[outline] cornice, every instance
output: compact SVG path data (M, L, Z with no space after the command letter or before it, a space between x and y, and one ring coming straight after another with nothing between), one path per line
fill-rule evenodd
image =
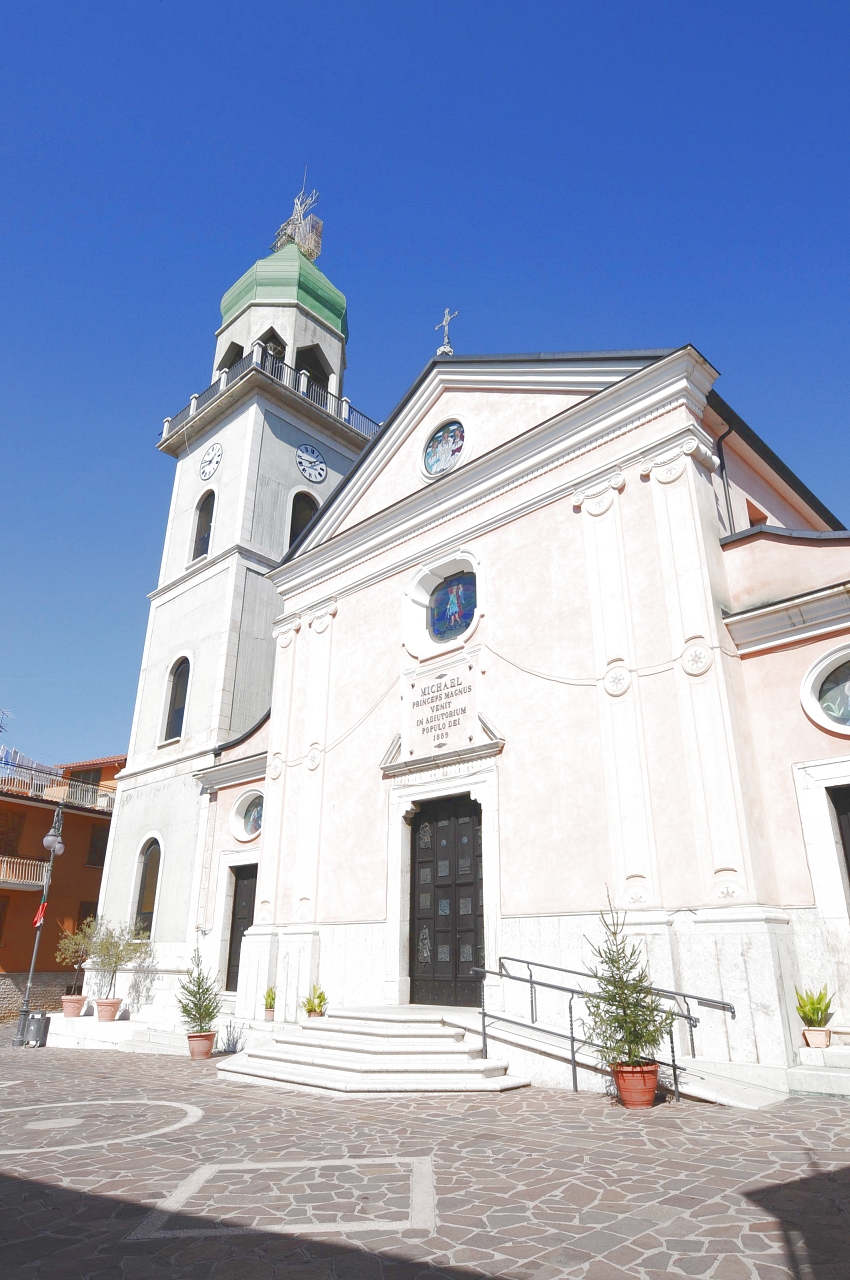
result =
M223 787L256 780L265 777L267 765L267 752L217 765L196 772L192 775L200 782L202 794L218 791Z
M596 447L661 412L665 402L681 403L701 422L708 392L718 373L692 348L687 347L660 361L641 368L517 436L484 456L458 468L436 483L415 491L398 505L431 507L441 498L466 488L475 478L484 479L490 471L501 475L529 471L529 457L538 467L561 461L574 450ZM328 506L313 532L309 532L294 559L300 559L332 538L380 471L403 446L438 393L458 383L452 381L456 366L439 364L405 406L396 421L390 423ZM492 381L494 366L481 365L482 373ZM469 386L470 368L465 365L459 371Z
M469 496L464 487L455 503L435 508L433 504L398 532L397 508L381 514L373 525L357 527L308 556L286 563L269 575L281 594L293 595L309 588L318 588L344 571L350 571L457 517L490 503L492 499L598 447L592 442L505 481L497 468L494 482ZM621 488L624 482L622 472L637 466L645 473L646 464L659 465L673 457L701 457L704 450L708 454L712 437L694 422L676 427L656 443L648 459L646 445L628 450L614 462L578 474L538 495L467 525L463 535L467 542L507 523L574 494L582 500L609 487ZM334 585L334 598L341 599L398 572L417 567L423 556L419 547L402 558L345 586ZM447 555L457 547L457 534L453 532L428 548L429 557ZM678 400L662 406L657 414L645 415L629 426L629 430L673 411L682 404ZM283 627L289 620L290 614L277 619L276 626ZM322 600L310 606L320 608Z
M333 337L345 348L345 340L342 333L302 301L294 299L281 299L276 301L265 299L250 299L234 314L228 322L220 327L215 334L216 339L226 333L240 317L253 308L260 308L283 309L288 308L299 309L320 327Z
M117 794L119 798L125 783L152 773L162 773L167 778L182 776L191 770L179 768L183 765L190 765L192 761L200 759L205 756L213 757L216 747L212 745L169 759L160 759L133 769L124 768L120 774Z
M170 592L181 587L193 578L202 576L204 571L213 568L217 569L226 561L234 557L246 562L255 564L264 575L278 564L276 560L241 544L237 543L191 567L182 574L156 589L147 596L151 600L159 599Z
M725 625L740 655L752 654L773 649L802 640L825 635L850 628L850 582L844 582L821 590L724 617Z
M180 456L195 439L207 432L253 396L262 396L273 404L281 406L294 416L315 429L322 430L357 457L369 443L365 437L294 390L287 387L257 366L252 364L235 382L157 443L157 449L176 458Z

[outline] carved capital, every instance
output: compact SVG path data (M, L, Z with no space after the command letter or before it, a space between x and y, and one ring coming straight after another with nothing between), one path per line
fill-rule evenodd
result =
M335 617L338 611L337 601L333 600L317 609L311 614L308 625L316 632L320 634L325 631L330 624L331 620Z
M719 466L719 460L706 445L693 436L688 436L678 447L657 457L644 458L641 462L639 468L641 476L646 477L651 475L660 483L672 483L684 473L686 461L689 457L709 471L715 471Z
M622 472L616 471L600 483L594 484L589 490L575 492L572 500L574 508L583 509L589 514L595 516L601 515L611 507L615 491L621 491L625 486L625 477Z
M285 649L291 645L297 633L301 628L301 620L299 615L295 615L294 617L285 621L276 629L275 634L279 647Z

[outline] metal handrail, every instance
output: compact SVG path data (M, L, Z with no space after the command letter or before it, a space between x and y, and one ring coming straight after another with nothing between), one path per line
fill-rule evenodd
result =
M735 1006L729 1002L672 989L651 987L654 994L667 998L681 1000L685 1007L685 1016L687 1021L691 1056L696 1056L693 1033L693 1029L700 1021L691 1014L690 1001L695 1002L698 1006L728 1012L732 1020L736 1019ZM543 962L502 955L499 959L500 972L506 962L524 964L528 969L530 976L532 966L580 977L595 979L595 975L586 971L580 971L548 964ZM533 1011L532 1022L536 1021L536 999L532 992L532 1007ZM505 971L502 976L515 977Z
M43 888L48 860L44 859L13 857L0 855L0 884L6 887L28 888L32 889Z
M59 774L42 771L16 764L0 762L0 791L45 800L55 804L63 804L91 809L111 814L115 801L115 790L67 778Z
M472 973L519 982L529 987L531 1025L537 1024L537 1003L536 990L540 988L557 991L568 995L569 1034L546 1027L544 1033L570 1042L571 1067L573 1091L578 1092L576 1045L597 1049L602 1047L587 1039L579 1039L575 1034L573 1003L576 996L585 998L591 993L584 989L546 981L534 977L533 971L535 967L596 980L596 975L523 958L503 956L499 958L499 969L473 968ZM684 1001L685 1011L679 1008L670 1010L674 1017L685 1022L688 1028L691 1056L695 1056L693 1029L700 1022L690 1011L689 1000L701 1006L729 1012L735 1019L735 1009L731 1003L674 990L651 987L653 993L664 998ZM481 1017L482 1021L482 1057L487 1059L487 1019L527 1029L528 1024L486 1010L484 984L482 983ZM675 1101L680 1101L678 1076L680 1069L676 1061L673 1026L669 1029L670 1062L657 1058L655 1062L672 1069ZM528 971L528 977L511 973L506 967L507 963L524 964Z

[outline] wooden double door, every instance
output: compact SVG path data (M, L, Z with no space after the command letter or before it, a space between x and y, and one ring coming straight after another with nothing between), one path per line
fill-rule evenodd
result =
M481 980L471 970L484 966L483 893L480 805L468 797L454 797L423 805L413 822L412 837L410 962L411 1003L475 1007L481 1004Z

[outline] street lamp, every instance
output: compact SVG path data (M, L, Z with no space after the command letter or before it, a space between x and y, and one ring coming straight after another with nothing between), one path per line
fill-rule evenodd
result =
M33 921L36 930L31 962L25 994L19 1017L16 1034L12 1040L12 1047L23 1047L26 1042L27 1023L30 1013L30 999L40 939L45 916L54 858L63 854L65 847L61 837L63 818L63 811L61 803L55 810L51 829L43 839L43 845L50 855L49 861L45 871L42 898Z

